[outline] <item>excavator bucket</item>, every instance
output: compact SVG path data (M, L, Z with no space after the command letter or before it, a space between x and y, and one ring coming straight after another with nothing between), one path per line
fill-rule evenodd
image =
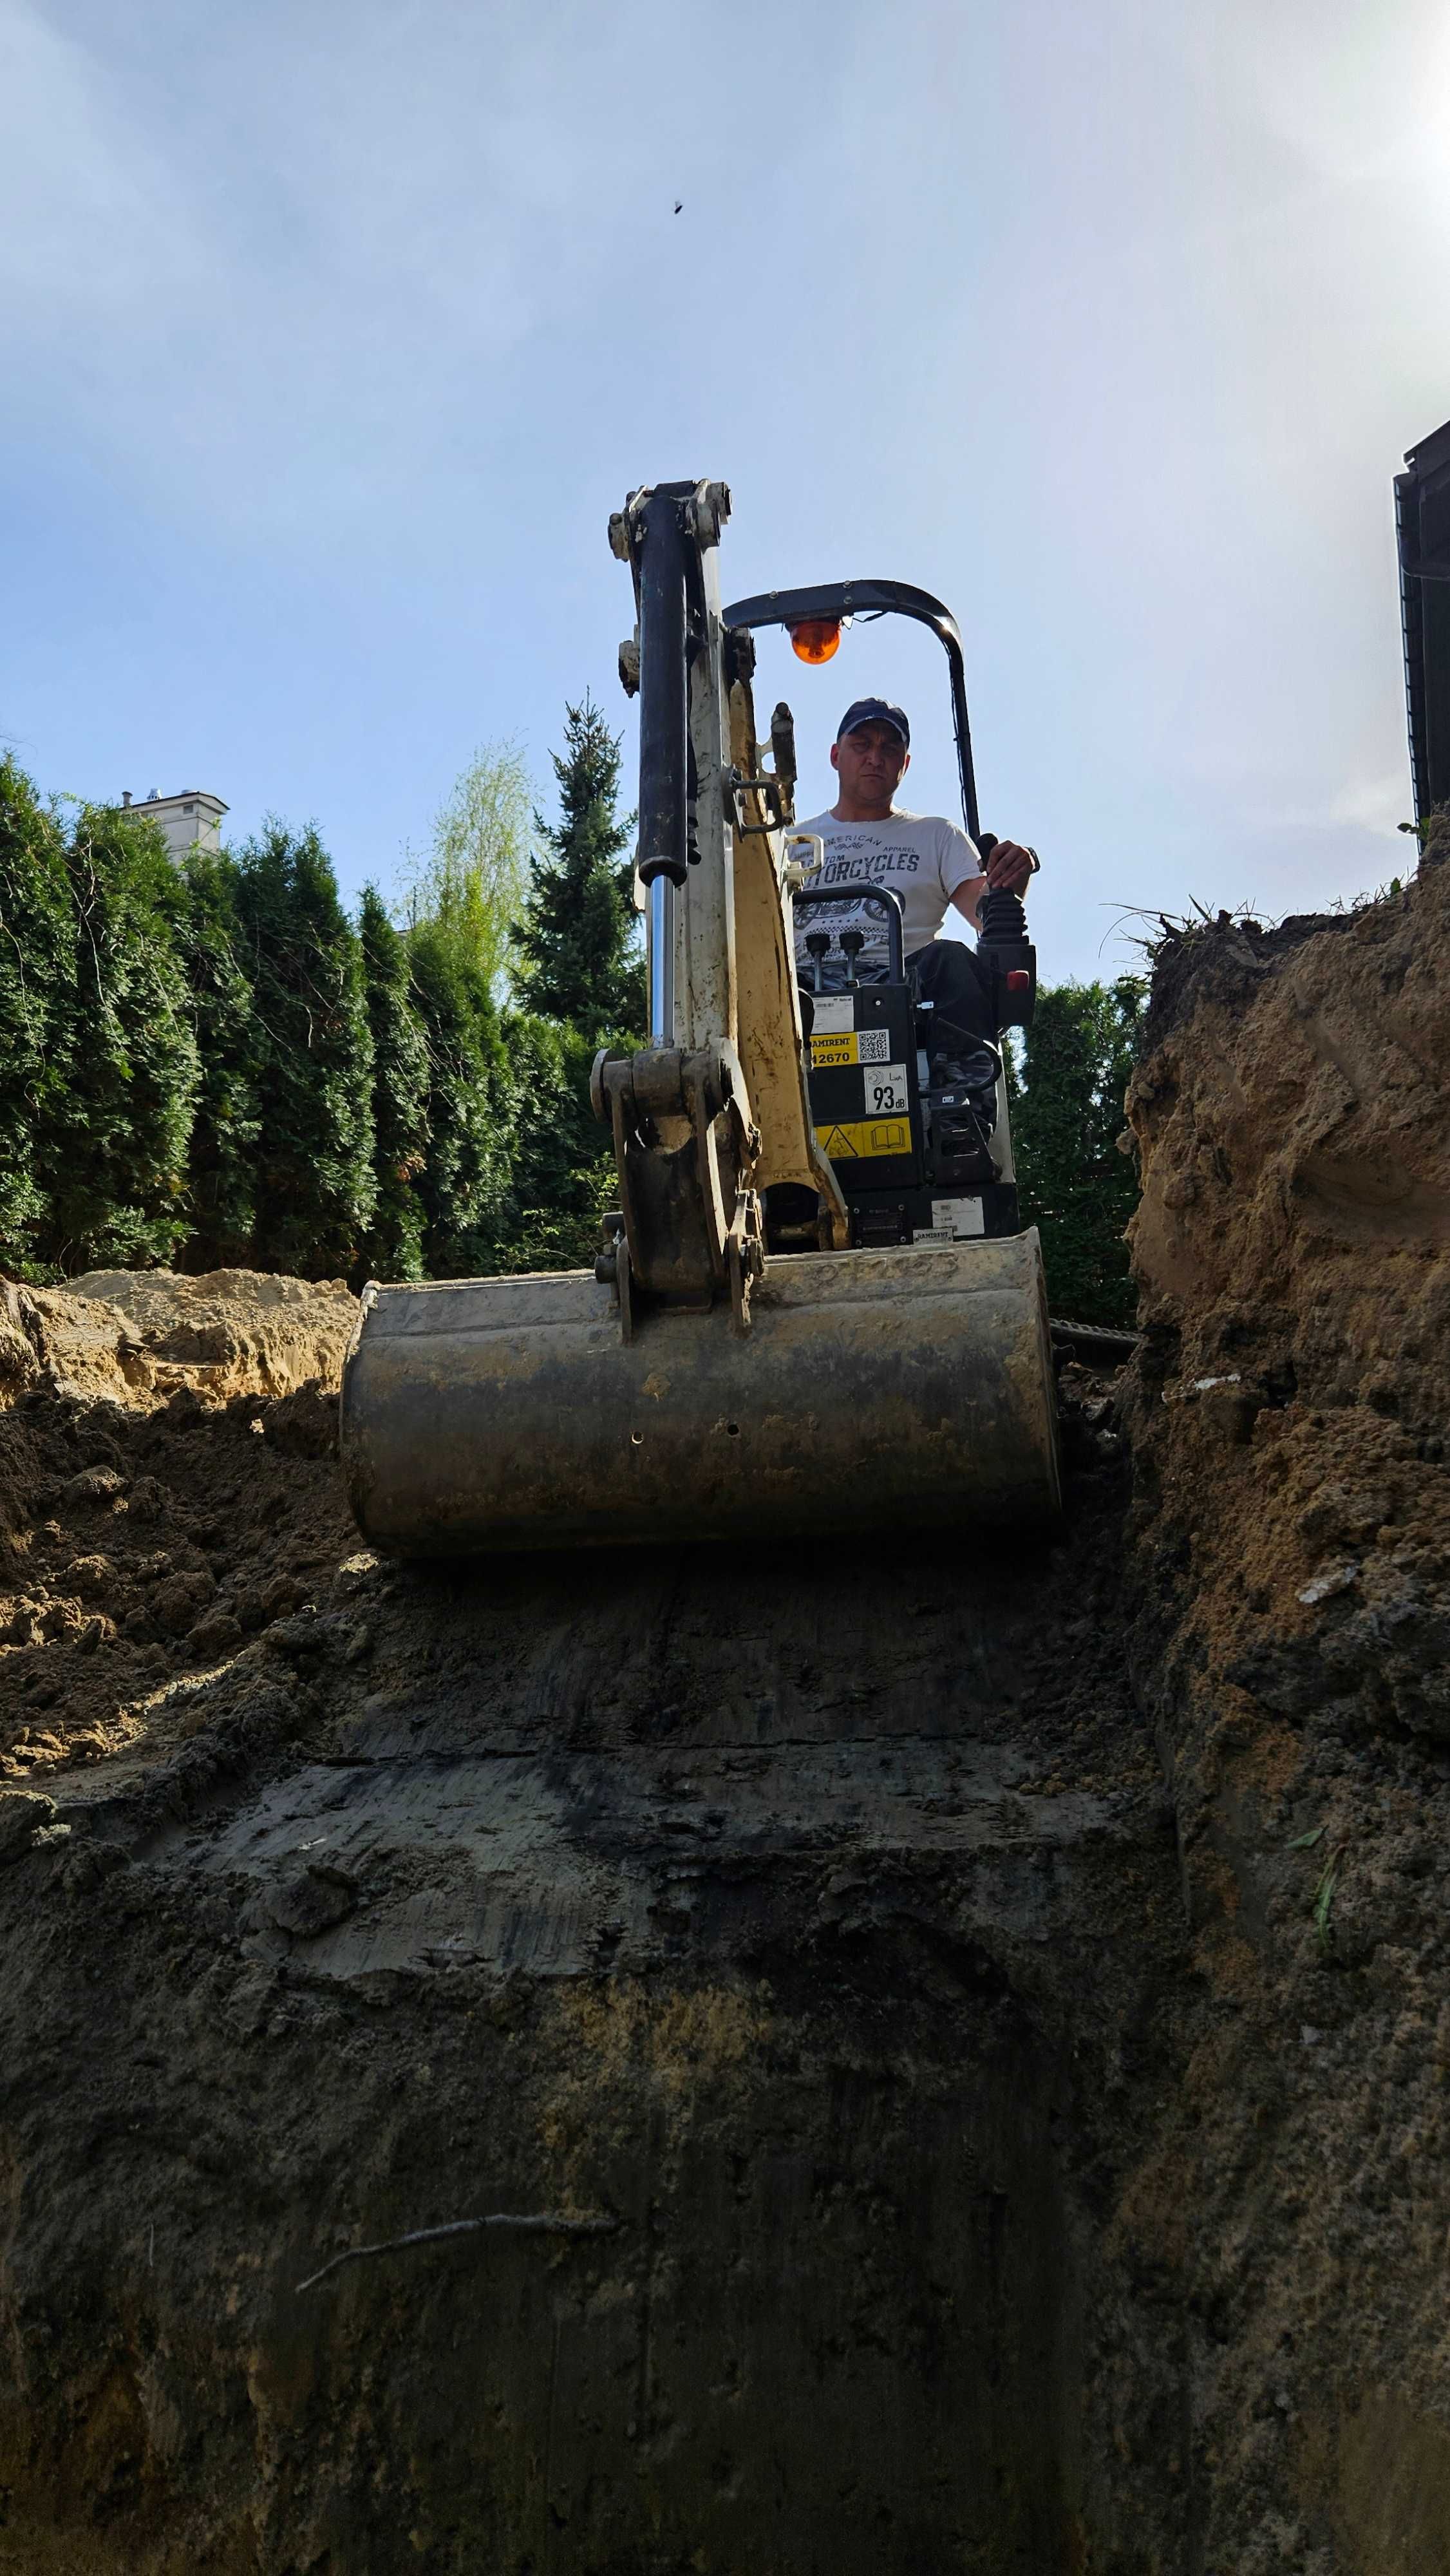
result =
M749 1539L850 1529L886 1532L926 1520L980 1534L1006 1521L1051 1518L1059 1503L1052 1374L1038 1237L1032 1232L996 1241L818 1254L771 1261L753 1291L748 1332L734 1331L729 1307L659 1313L623 1342L613 1292L585 1272L370 1290L343 1383L343 1464L353 1509L368 1540L386 1554L427 1557L560 1546Z
M786 708L772 722L775 769L763 772L749 683L754 651L721 609L714 564L729 498L722 484L675 484L637 491L611 525L611 545L633 571L639 623L620 670L640 692L639 874L648 902L649 1044L633 1055L600 1054L593 1105L612 1129L619 1194L593 1271L367 1289L342 1388L341 1449L349 1495L363 1534L384 1553L418 1558L583 1545L755 1539L946 1520L976 1534L1059 1508L1054 1389L1039 1240L1018 1228L1008 1146L954 1097L934 1108L920 1085L909 979L814 1003L808 1072L790 912L807 870L788 836L794 757ZM1031 982L1024 925L995 968L1002 994ZM938 604L904 590L887 602L933 619L950 645L957 631ZM856 1154L856 1176L843 1186L831 1155Z

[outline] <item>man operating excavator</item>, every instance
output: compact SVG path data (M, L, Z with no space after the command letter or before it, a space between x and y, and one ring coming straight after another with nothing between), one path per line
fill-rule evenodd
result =
M947 908L952 906L975 930L983 894L999 888L1020 895L1039 864L1033 850L1009 841L996 841L985 864L973 842L946 818L898 811L892 801L910 762L910 727L903 709L878 698L863 698L846 709L829 756L841 788L834 808L796 824L795 830L822 838L825 864L811 882L813 892L837 883L869 881L901 896L906 960L916 977L920 999L933 1007L932 1064L954 1080L956 1063L980 1041L998 1035L974 952L964 942L939 936ZM888 940L882 909L847 898L804 914L796 938L797 970L806 989L838 990L851 978L868 983L885 978ZM818 954L822 936L830 937L829 953Z

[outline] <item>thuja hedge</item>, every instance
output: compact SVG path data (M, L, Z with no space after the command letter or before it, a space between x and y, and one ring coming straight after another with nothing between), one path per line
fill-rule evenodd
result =
M353 923L318 835L273 825L237 853L195 853L178 869L154 826L121 810L46 802L11 758L0 761L0 1271L38 1282L106 1266L251 1266L313 1276L451 1276L585 1260L606 1192L605 1139L584 1108L588 1056L600 1032L499 1005L458 921L420 917L401 930L370 888Z
M568 711L556 826L540 818L521 921L480 939L475 886L450 863L400 925L372 887L351 921L318 835L273 824L238 853L196 853L178 870L153 825L121 810L45 803L11 758L0 762L0 1271L43 1282L102 1266L255 1267L314 1277L446 1277L587 1263L610 1185L608 1141L587 1108L588 1064L601 1037L626 1043L643 1001L628 895L627 827L616 816L620 747L589 701ZM1121 1234L1136 1198L1136 1174L1115 1148L1144 1003L1142 983L1042 990L1035 1021L1013 1065L1014 1123L1025 1216L1041 1225L1054 1309L1085 1321L1127 1322L1134 1306ZM511 945L514 989L528 1007L501 1007L486 961Z

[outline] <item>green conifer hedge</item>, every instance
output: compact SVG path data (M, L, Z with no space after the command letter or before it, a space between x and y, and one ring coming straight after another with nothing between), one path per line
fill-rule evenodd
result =
M176 868L154 827L125 811L43 801L12 759L0 760L0 1270L41 1281L98 1266L252 1266L314 1277L442 1277L588 1265L614 1181L610 1139L588 1107L589 1070L598 1045L638 1043L644 989L619 793L620 745L589 698L567 710L557 824L535 817L541 846L509 942L508 887L515 882L521 787L517 752L480 753L441 818L433 858L414 872L400 922L370 886L352 923L318 834L272 823L238 854L194 852ZM1127 1322L1133 1311L1122 1232L1136 1199L1136 1172L1116 1148L1145 989L1133 980L1042 990L1014 1072L1014 1130L1025 1217L1042 1228L1053 1309L1084 1321ZM498 961L512 945L512 1000Z
M1126 1089L1136 1052L1148 987L1141 978L1124 977L1112 983L1039 988L1032 1026L1019 1037L1020 1077L1014 1084L1013 1137L1023 1217L1040 1228L1052 1312L1082 1323L1130 1326L1136 1310L1123 1234L1138 1199L1135 1162L1118 1150Z

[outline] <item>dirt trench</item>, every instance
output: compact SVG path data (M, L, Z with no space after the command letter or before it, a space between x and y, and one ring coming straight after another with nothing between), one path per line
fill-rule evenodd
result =
M1446 1328L1445 871L1428 867L1410 894L1343 923L1203 928L1165 957L1131 1113L1143 1160L1144 1354L1113 1386L1065 1371L1070 1510L1051 1545L946 1530L790 1551L530 1560L441 1575L378 1564L342 1513L328 1387L352 1309L337 1289L256 1300L240 1275L39 1299L11 1291L0 1423L0 1908L7 1971L0 1997L0 2565L69 2576L327 2576L1022 2571L1122 2576L1435 2576L1450 2568L1450 2422L1443 2360L1450 1736L1444 1693ZM369 2255L398 2236L496 2213L608 2222L599 2232L455 2235Z

